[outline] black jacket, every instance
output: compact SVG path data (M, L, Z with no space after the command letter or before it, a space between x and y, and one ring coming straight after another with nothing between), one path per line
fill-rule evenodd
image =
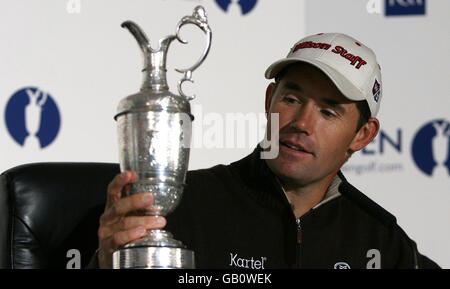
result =
M281 187L264 161L260 159L260 149L256 148L254 152L243 159L228 165L219 165L209 169L191 171L187 173L186 187L179 205L174 212L167 217L168 222L167 229L190 249L195 250L196 268L235 268L240 267L257 269L290 268L439 268L434 262L417 252L416 245L397 224L395 217L367 197L346 181L343 175L338 173L342 181L339 187L340 196L310 211L301 217L301 244L298 243L298 229L296 219Z

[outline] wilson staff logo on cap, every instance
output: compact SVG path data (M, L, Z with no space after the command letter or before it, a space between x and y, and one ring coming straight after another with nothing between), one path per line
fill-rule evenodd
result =
M381 69L372 50L357 40L347 35L338 33L320 33L318 34L309 36L302 39L293 46L286 58L277 61L270 66L265 73L265 77L268 79L274 78L282 69L293 63L301 61L306 62L315 66L321 70L329 77L344 96L353 101L360 101L365 100L368 104L373 118L377 115L382 95Z

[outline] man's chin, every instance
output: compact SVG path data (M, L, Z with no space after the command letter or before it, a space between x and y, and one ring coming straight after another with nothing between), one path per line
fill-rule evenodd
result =
M283 182L294 183L300 185L305 183L309 179L309 175L307 172L311 172L312 169L302 168L297 164L295 168L286 164L280 164L275 161L277 160L266 160L267 163L272 172Z

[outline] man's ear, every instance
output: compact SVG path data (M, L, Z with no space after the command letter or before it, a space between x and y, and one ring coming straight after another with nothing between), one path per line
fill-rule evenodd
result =
M362 126L356 134L352 141L352 142L349 147L349 151L352 153L360 150L369 144L377 135L380 128L380 124L378 120L378 119L372 117L372 118L369 119L367 123Z
M266 117L268 116L272 99L272 97L274 90L276 86L277 85L273 82L271 83L270 83L266 89L265 106Z

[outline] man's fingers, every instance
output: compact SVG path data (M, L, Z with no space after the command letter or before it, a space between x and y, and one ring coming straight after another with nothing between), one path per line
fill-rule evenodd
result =
M163 228L166 224L166 219L162 216L130 216L122 219L122 220L112 226L117 226L117 229L123 230L127 230L132 228L135 227L143 227L147 229L158 229Z
M143 193L141 194L136 194L120 199L113 203L110 207L106 209L104 214L101 216L100 221L103 224L110 224L116 221L118 217L121 217L127 214L140 209L145 209L151 206L153 203L154 197L149 193Z
M100 268L112 268L112 254L117 250L119 246L122 246L134 240L144 237L146 233L146 229L143 227L139 227L124 231L120 231L103 238L99 229L99 243L98 260Z
M102 225L98 231L99 244L98 259L100 268L111 268L112 262L112 255L119 247L142 238L146 235L149 229L162 229L166 224L166 219L162 216L129 216L121 219L115 223L110 225Z
M115 233L109 237L100 242L104 244L103 248L108 248L107 253L111 254L120 246L122 246L134 240L144 237L147 231L144 227L135 227L137 228L128 229L130 230L120 231Z
M159 229L163 228L166 224L166 219L162 216L129 216L121 219L115 223L108 225L100 227L98 233L99 239L103 239L107 238L112 235L116 232L120 231L124 231L139 227L143 227L148 230L151 229Z
M125 198L123 198L118 201L114 204L113 203L112 210L114 211L115 215L124 215L131 212L141 209L144 209L150 207L153 203L154 199L151 193L140 193L139 194L135 194Z
M113 243L112 248L114 251L118 247L126 244L143 237L146 235L148 229L157 229L162 227L161 224L165 224L165 220L162 216L157 218L153 217L159 221L153 221L145 224L141 226L135 227L125 230L118 231L113 234L112 239Z
M107 203L106 207L110 206L119 199L121 198L121 196L122 190L124 186L131 182L136 181L136 172L132 171L126 171L120 174L117 174L108 186L107 191Z

